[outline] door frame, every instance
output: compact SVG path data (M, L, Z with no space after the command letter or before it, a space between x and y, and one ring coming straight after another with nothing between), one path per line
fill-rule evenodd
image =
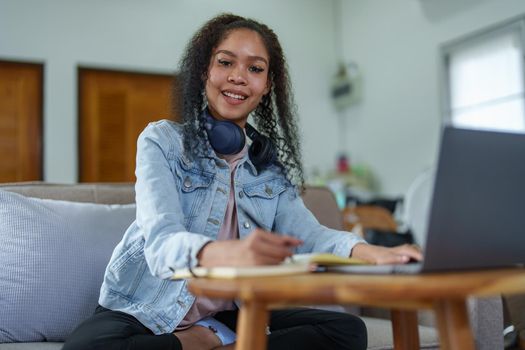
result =
M44 181L44 162L45 140L44 130L45 130L44 108L45 108L44 94L45 82L45 62L40 61L22 60L24 59L19 60L12 58L0 58L0 64L22 67L30 67L35 69L38 74L39 86L40 86L38 94L39 101L37 108L38 109L36 123L37 121L37 127L36 125L37 132L35 133L38 138L37 142L37 154L36 159L39 163L38 168L38 175L35 179L30 181Z
M82 104L83 87L82 85L84 77L88 74L94 72L120 74L130 74L140 76L148 76L153 77L164 76L162 77L168 76L172 77L174 85L176 82L176 76L174 72L150 71L125 69L105 67L95 66L79 65L77 68L77 155L77 182L81 184L82 164L83 137L81 128L83 117L84 119ZM174 99L172 95L170 99ZM171 106L172 110L173 106Z

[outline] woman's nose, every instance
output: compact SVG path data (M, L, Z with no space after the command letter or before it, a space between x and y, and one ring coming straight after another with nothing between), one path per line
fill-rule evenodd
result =
M228 77L228 82L238 85L243 85L247 83L246 79L244 75L241 71L240 69L232 69Z

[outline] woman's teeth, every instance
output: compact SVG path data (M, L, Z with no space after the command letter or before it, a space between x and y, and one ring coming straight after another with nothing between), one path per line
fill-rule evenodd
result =
M223 95L240 100L244 100L247 98L244 96L235 94L228 92L223 92Z

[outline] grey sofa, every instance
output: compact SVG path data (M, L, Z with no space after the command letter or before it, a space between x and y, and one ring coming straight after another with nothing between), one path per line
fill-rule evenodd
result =
M26 231L35 227L50 227L43 242L52 241L54 235L63 234L61 240L51 244L49 249L58 251L61 256L68 252L70 256L52 267L61 271L41 271L30 281L33 287L27 292L21 284L14 286L22 291L13 294L29 293L24 301L14 297L15 305L9 305L13 317L7 319L0 316L0 339L10 338L11 342L0 343L0 350L19 350L60 349L64 338L84 318L93 312L104 269L113 248L124 231L114 227L125 227L133 217L134 190L132 184L80 184L72 185L41 183L16 183L12 184L0 184L0 190L10 193L0 198L0 230L15 228L13 235L18 235L20 230ZM474 300L470 301L471 319L478 349L503 349L501 301L497 298L483 301ZM24 227L16 223L10 226L1 225L13 219L4 216L19 212L11 210L4 201L14 201L24 210L19 213L25 213L30 209L23 209L21 204L27 197L38 198L85 203L98 203L99 208L93 204L71 213L67 211L68 202L56 206L54 201L36 203L44 207L41 212L53 218L40 224L37 217L28 216ZM341 228L341 217L331 193L324 188L308 188L304 198L305 203L324 225ZM363 316L369 332L369 349L393 349L391 322L384 318ZM437 333L433 326L433 319L423 312L419 330L422 349L439 349ZM4 242L0 241L0 264L6 264L2 259L13 256L11 248L1 249ZM359 307L317 306L337 310L357 313L361 311ZM23 237L29 244L42 238L39 230ZM0 274L0 284L9 283L9 278L22 280L17 271L16 276ZM50 295L68 290L68 294L46 300L42 296L47 289ZM34 340L26 342L13 338L17 334L24 334ZM99 230L114 230L106 237L97 235ZM69 230L53 230L58 221ZM82 217L95 210L100 210L88 219ZM22 312L29 314L24 318L31 319L32 323L19 317ZM127 208L100 204L127 204ZM54 303L55 307L42 313L49 303ZM30 253L17 246L21 255ZM30 333L24 333L25 327L35 329ZM62 329L57 331L53 326L62 324ZM44 258L38 266L48 264ZM378 311L383 316L388 316L388 312ZM66 244L65 248L58 248L59 244ZM70 276L72 282L61 276ZM2 300L4 294L0 294L0 308ZM56 264L56 255L51 263ZM47 273L47 278L38 279ZM40 243L30 247L41 247ZM51 285L49 279L56 279ZM39 328L40 323L46 324ZM83 235L92 237L77 237Z

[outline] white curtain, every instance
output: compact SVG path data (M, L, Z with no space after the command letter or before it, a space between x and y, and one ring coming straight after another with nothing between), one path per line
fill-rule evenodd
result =
M523 66L523 48L519 31L516 30L473 42L456 49L449 54L449 62L450 102L452 124L460 127L489 129L513 131L525 131L524 77Z

